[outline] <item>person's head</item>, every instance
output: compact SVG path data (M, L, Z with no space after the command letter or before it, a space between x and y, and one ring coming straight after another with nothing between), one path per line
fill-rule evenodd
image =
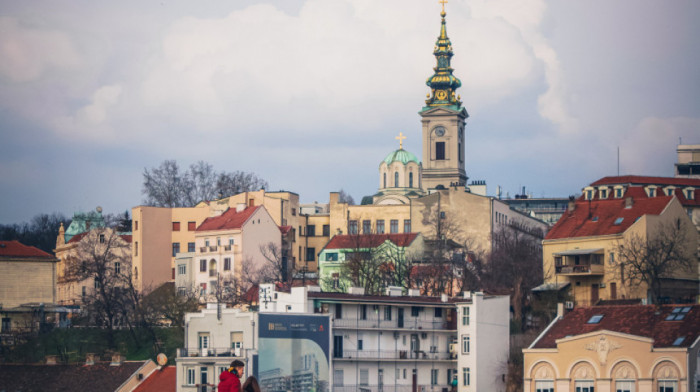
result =
M239 360L236 360L232 361L231 366L232 372L239 376L239 377L243 375L244 368L245 364L241 361Z
M260 392L260 388L256 378L252 376L251 376L246 379L245 383L241 386L241 391Z

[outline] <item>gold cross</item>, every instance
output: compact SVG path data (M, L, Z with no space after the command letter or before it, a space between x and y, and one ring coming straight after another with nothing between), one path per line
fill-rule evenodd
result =
M396 140L399 140L400 144L400 149L402 149L402 143L405 138L406 140L406 136L403 135L401 131L399 135L400 136L395 137Z
M443 4L442 5L442 13L445 13L445 4L448 3L448 0L439 0L439 3Z

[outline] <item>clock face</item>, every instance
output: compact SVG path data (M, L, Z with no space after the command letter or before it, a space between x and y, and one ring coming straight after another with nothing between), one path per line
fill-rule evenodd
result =
M444 135L445 133L445 128L440 126L440 127L435 128L435 134L440 137Z
M444 90L439 90L436 92L436 96L439 100L443 100L446 99L447 95L447 92Z

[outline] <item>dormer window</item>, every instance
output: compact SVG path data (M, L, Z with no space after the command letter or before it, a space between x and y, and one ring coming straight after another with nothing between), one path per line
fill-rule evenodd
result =
M667 187L664 189L666 196L672 196L674 194L675 188L673 187Z
M649 186L645 189L648 197L656 197L656 186Z
M624 187L620 186L616 186L614 190L614 197L617 198L622 198L624 194Z
M599 191L599 198L602 199L607 199L608 197L608 188L600 188Z
M686 188L683 190L684 196L687 200L694 200L694 189L692 188Z
M594 191L595 191L594 188L590 187L588 187L584 189L585 200L592 200L595 194Z
M616 218L616 219L613 224L615 225L619 225L623 222L624 218L623 217L620 217Z
M595 315L594 315L586 322L589 324L596 324L600 323L600 322L604 316L605 315L599 314Z

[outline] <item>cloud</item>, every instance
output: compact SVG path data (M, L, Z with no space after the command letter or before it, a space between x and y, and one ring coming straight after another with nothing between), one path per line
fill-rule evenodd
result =
M63 32L55 30L43 30L24 26L17 19L8 17L0 17L0 67L0 74L12 81L20 83L35 80L43 76L47 70L54 68L59 69L75 69L81 62L81 58L69 36Z
M109 112L118 102L123 90L121 85L114 85L103 86L97 89L92 95L90 103L80 108L73 115L60 117L55 120L55 124L56 128L61 135L73 139L80 139L92 141L102 140L104 142L113 142L116 135L112 131L112 126L109 121Z

